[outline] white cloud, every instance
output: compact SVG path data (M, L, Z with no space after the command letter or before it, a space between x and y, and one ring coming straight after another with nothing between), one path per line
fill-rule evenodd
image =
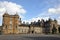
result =
M54 8L49 8L48 11L50 13L56 13L56 9Z
M60 17L58 17L57 19L59 26L60 24Z
M60 19L58 21L57 19L59 26L60 24Z
M5 2L0 2L0 13L1 11L0 15L1 13L4 14L2 13L6 11L10 14L16 14L14 13L22 14L26 13L26 12L25 8L24 10L22 6L12 2L4 1Z
M59 7L53 8L49 8L48 11L49 13L60 14L60 5Z
M34 21L38 22L36 21L43 19L46 20L44 21L48 20L49 17L35 17L37 18L33 18L31 19L32 23Z
M49 17L36 17L28 20L24 20L25 22L29 22L30 23L36 21L37 22L39 20L44 19L45 21L49 19Z
M0 12L5 11L5 8L0 8Z
M3 22L2 21L2 16L7 10L8 14L12 14L13 15L17 13L21 16L19 17L24 17L22 15L26 13L26 11L22 6L12 2L5 1L1 2L3 1L0 1L0 22ZM2 23L0 23L1 26Z

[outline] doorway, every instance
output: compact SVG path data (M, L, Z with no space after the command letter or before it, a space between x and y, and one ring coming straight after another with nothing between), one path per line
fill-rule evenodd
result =
M34 33L34 31L31 32Z
M55 27L53 27L52 32L52 34L56 34L57 30Z
M60 26L58 29L58 30L60 34Z

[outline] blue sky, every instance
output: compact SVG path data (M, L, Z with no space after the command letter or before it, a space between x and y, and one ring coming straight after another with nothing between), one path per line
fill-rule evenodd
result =
M49 17L51 17L51 18L57 19L57 18L60 18L60 14L59 15L60 11L58 12L56 11L56 9L60 8L60 0L0 0L1 1L3 2L3 1L8 1L8 2L16 3L16 4L21 5L23 7L23 9L25 9L26 10L26 13L25 14L23 14L24 17L22 18L22 20L31 20L32 19L33 20L34 18L40 18L41 17L41 18L44 18L44 19ZM54 9L54 10L51 9ZM52 11L51 10L52 10ZM55 11L54 10L55 10ZM56 11L56 12L55 11ZM1 22L1 21L0 22ZM1 24L1 23L0 24Z

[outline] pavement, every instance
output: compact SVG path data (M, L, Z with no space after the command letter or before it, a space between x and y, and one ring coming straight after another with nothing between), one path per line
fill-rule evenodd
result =
M19 35L0 35L0 40L60 40L60 35L47 35L41 34L43 35L39 34L21 34Z

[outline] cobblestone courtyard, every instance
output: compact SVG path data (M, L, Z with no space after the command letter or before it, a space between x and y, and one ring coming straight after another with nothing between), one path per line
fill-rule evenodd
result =
M24 35L26 34L20 34L22 35L0 35L0 40L60 40L60 36L58 35L43 35L37 34L39 35L35 34L37 35L31 34L26 35L28 34Z

